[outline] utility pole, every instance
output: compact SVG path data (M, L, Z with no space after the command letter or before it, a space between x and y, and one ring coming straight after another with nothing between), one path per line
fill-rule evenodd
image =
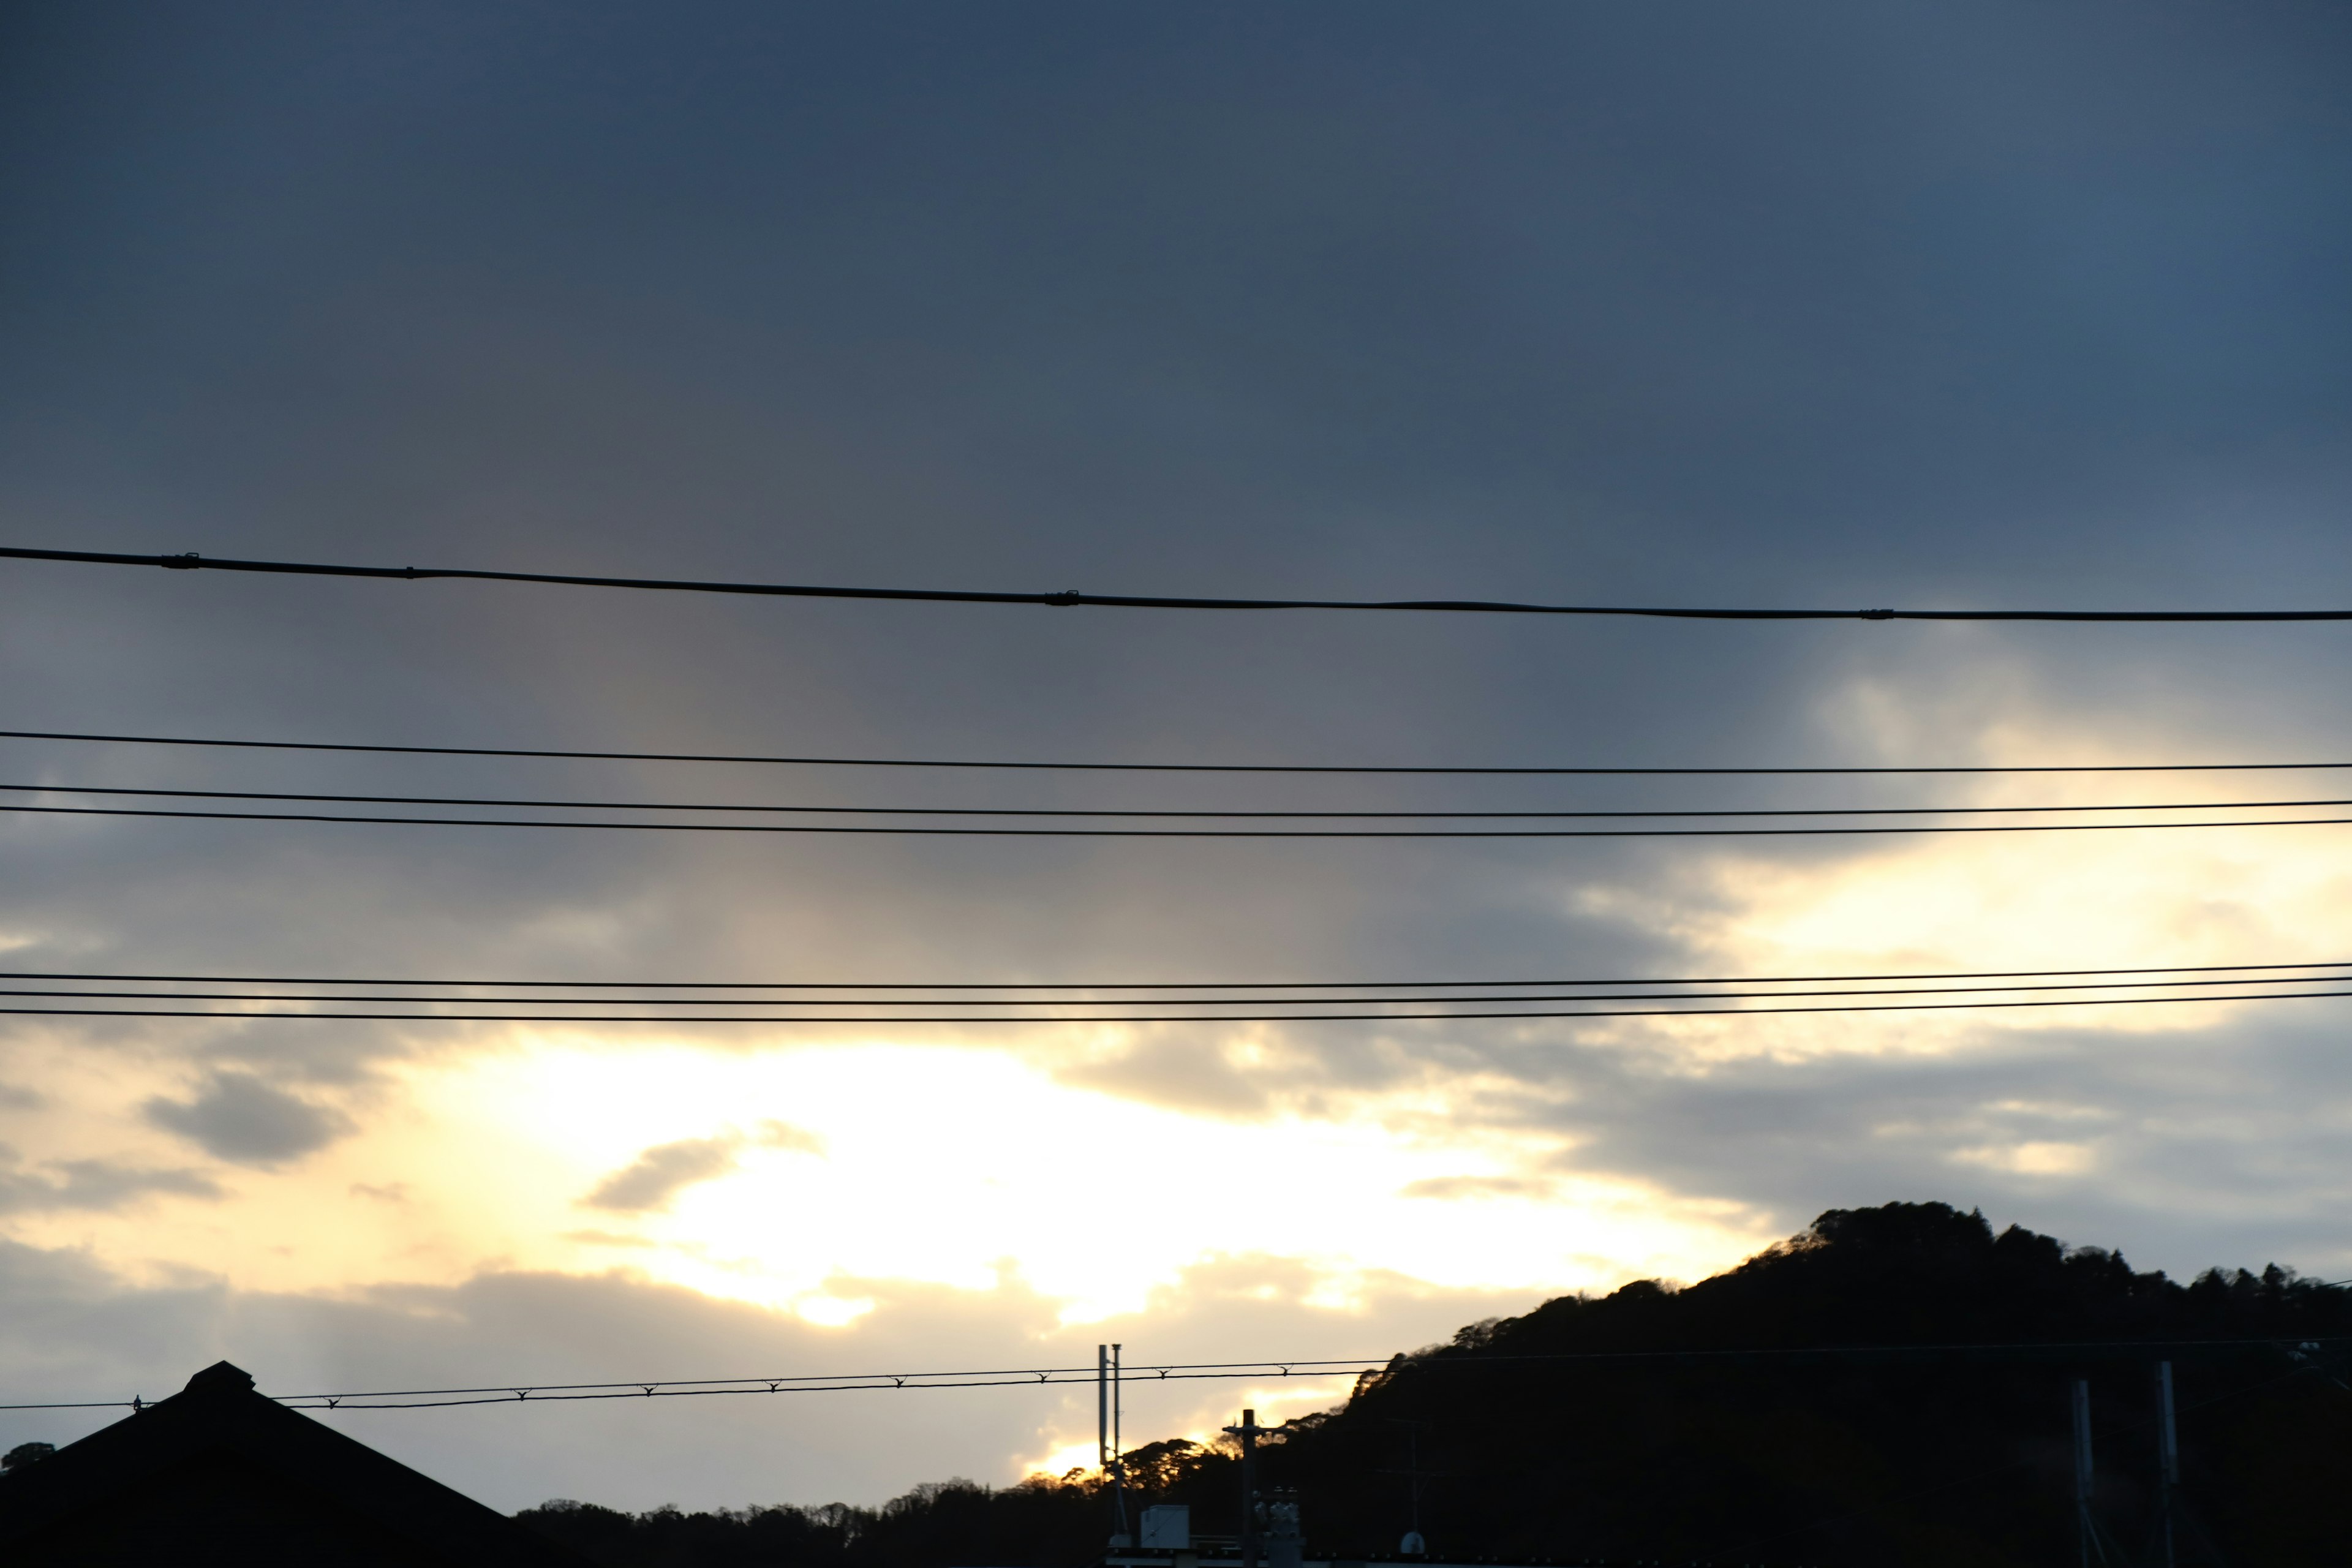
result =
M1109 1482L1112 1502L1112 1528L1110 1542L1115 1548L1132 1545L1124 1495L1123 1453L1121 1446L1120 1344L1097 1345L1098 1467Z
M1255 1423L1254 1409L1244 1409L1240 1426L1223 1429L1228 1434L1237 1436L1241 1450L1242 1508L1240 1541L1241 1548L1241 1568L1258 1568L1258 1542L1255 1518L1255 1441L1257 1436L1268 1429Z
M1111 1436L1111 1476L1118 1532L1131 1542L1132 1537L1125 1497L1122 1416L1121 1345L1115 1343L1110 1347Z
M2074 1383L2072 1402L2074 1438L2074 1489L2080 1568L2091 1568L2095 1556L2098 1563L2105 1565L2108 1559L2092 1509L2094 1468L2088 1382L2080 1378Z
M1433 1424L1420 1419L1389 1417L1390 1424L1405 1426L1408 1436L1408 1468L1402 1471L1383 1471L1388 1474L1402 1474L1409 1478L1409 1532L1400 1543L1400 1554L1408 1556L1424 1554L1427 1547L1421 1527L1421 1506L1423 1484L1426 1474L1418 1464L1418 1431Z
M2156 1384L2158 1408L2158 1533L2161 1568L2176 1568L2175 1521L2177 1504L2175 1494L2179 1483L2179 1463L2176 1425L2172 1363L2166 1361L2158 1363Z

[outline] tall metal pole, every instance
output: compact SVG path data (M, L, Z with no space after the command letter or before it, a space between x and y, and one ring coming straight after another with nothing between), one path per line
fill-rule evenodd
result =
M1109 1470L1114 1501L1115 1531L1120 1536L1132 1541L1125 1496L1122 1422L1121 1345L1114 1342L1109 1349Z
M2074 1440L2074 1495L2078 1531L2078 1552L2081 1568L2091 1568L2095 1545L2095 1528L2091 1512L2093 1483L2093 1457L2089 1406L2089 1386L2087 1381L2079 1379L2074 1383L2072 1401Z
M1240 1426L1223 1429L1238 1438L1241 1451L1242 1510L1240 1538L1242 1568L1257 1568L1258 1545L1255 1512L1256 1494L1255 1483L1255 1438L1264 1429L1255 1423L1254 1409L1244 1409Z
M1109 1346L1097 1343L1097 1413L1098 1420L1097 1468L1108 1478L1110 1471ZM1120 1523L1115 1498L1112 1518L1112 1534L1114 1546Z
M1417 1443L1418 1423L1408 1425L1409 1463L1411 1469L1410 1493L1411 1531L1417 1536L1421 1535L1421 1516L1420 1511L1422 1479L1418 1465L1418 1451Z
M1423 1482L1426 1477L1418 1463L1418 1432L1432 1423L1416 1418L1388 1417L1389 1424L1405 1426L1408 1436L1408 1467L1402 1471L1386 1470L1381 1473L1404 1475L1409 1481L1409 1533L1400 1544L1401 1553L1415 1554L1426 1549L1421 1528L1421 1508Z
M1242 1568L1258 1568L1258 1545L1255 1515L1256 1489L1255 1482L1255 1438L1257 1430L1253 1409L1244 1409L1242 1425L1242 1472L1243 1487Z
M2168 1360L2157 1364L2159 1527L2162 1568L2175 1568L2175 1492L2179 1483L2179 1464L2176 1425L2172 1363Z

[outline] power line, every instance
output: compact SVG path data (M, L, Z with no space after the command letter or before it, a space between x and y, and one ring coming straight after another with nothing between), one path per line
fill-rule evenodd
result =
M772 982L417 979L181 974L132 974L83 972L0 972L0 981L298 985L370 985L512 989L571 987L583 989L1094 991L1129 990L1365 989L1381 987L1484 987L1778 984L1944 980L2036 979L2092 975L2182 973L2244 973L2271 971L2352 968L2352 960L2243 964L2180 965L1993 972L1910 972L1698 977L1653 977L1579 979L1140 982Z
M1082 772L1497 776L1778 776L1965 775L2138 773L2338 771L2352 769L2352 762L1923 766L1744 767L1617 767L1128 763L896 758L698 752L666 752L415 745L157 736L152 735L0 730L0 739L55 740L79 742L415 755L520 758L549 760L670 762L772 765Z
M2015 805L1764 808L1453 810L1449 809L1366 810L900 806L890 805L693 803L516 797L426 796L47 784L0 784L1 794L503 808L848 816L1054 818L1293 820L1374 819L1577 820L2027 815L2071 813L2296 809L2352 806L2352 798Z
M1099 595L1073 590L1036 593L856 587L665 579L448 568L383 567L205 557L197 553L141 554L0 547L0 558L187 570L205 569L271 574L404 580L467 580L777 597L1181 610L1262 611L1292 610L1425 612L1752 621L1825 620L2009 621L2118 623L2328 622L2352 620L2352 610L2180 611L2102 611L1696 608L1588 605L1448 599L1381 601Z
M1364 839L1582 839L1885 836L2100 832L2352 825L2352 818L2261 818L2158 822L1823 826L1771 827L1714 826L1671 828L1352 828L1321 829L1223 827L1186 828L919 826L820 823L725 823L457 817L279 812L230 812L155 807L54 806L0 804L0 814L218 821L808 836L1082 838Z
M2070 984L1895 986L1830 990L1576 992L1528 994L1352 995L1344 999L1350 1005L1381 1006L1439 1004L1460 1006L1561 1001L1705 1001L2144 990L2243 984L2238 977L2129 982L2080 982ZM268 1001L331 1004L397 1004L412 1005L505 1005L517 1006L640 1005L699 1008L832 1005L831 998L721 997L516 996L321 994L282 990L264 992L34 990L0 988L0 997L142 1001ZM1328 1005L1332 998L1256 995L1153 996L1112 998L1118 1006L1288 1006ZM925 997L859 997L858 1005L871 1006L1026 1007L1071 1005L1070 998L1034 995ZM2273 976L2264 983L2315 984L2352 982L2352 973L2305 976Z
M1790 1007L1705 1007L1555 1010L1201 1014L925 1015L836 1014L740 1015L457 1013L316 1013L255 1010L0 1006L0 1016L266 1019L319 1021L689 1024L766 1024L953 1025L1467 1021L1860 1013L2274 1001L2352 997L2352 990L2282 993L2110 997L2047 997L2009 1001L1811 1005Z
M2141 1341L1966 1342L1913 1344L1578 1352L1507 1354L1440 1352L1418 1357L1297 1358L1210 1363L1170 1363L1126 1367L1123 1381L1138 1383L1377 1375L1397 1370L1455 1370L1500 1364L1781 1361L1812 1358L1906 1358L1926 1356L2054 1354L2111 1356L2308 1348L2341 1342L2341 1336L2291 1336L2285 1339L2217 1339ZM450 1387L292 1394L268 1396L296 1408L335 1409L433 1408L469 1405L755 1394L929 1391L1010 1386L1051 1386L1096 1383L1099 1370L1089 1365L862 1373L830 1373L556 1384L523 1381ZM118 1400L0 1405L0 1410L132 1407L145 1401Z

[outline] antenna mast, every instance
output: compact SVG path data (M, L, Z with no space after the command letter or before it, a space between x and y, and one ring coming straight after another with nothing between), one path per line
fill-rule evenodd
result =
M1109 1484L1112 1505L1111 1545L1116 1548L1133 1545L1124 1492L1124 1471L1121 1432L1120 1344L1097 1345L1098 1466Z

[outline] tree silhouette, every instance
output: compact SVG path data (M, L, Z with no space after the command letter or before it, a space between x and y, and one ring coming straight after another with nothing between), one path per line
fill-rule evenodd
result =
M2153 1516L2153 1363L2175 1363L2185 1496L2200 1532L2228 1562L2291 1567L2340 1563L2352 1531L2352 1293L2281 1269L2208 1271L2185 1287L2097 1247L2079 1247L1935 1203L1826 1212L1810 1228L1721 1275L1684 1289L1641 1280L1601 1297L1564 1296L1522 1317L1477 1322L1365 1378L1342 1407L1291 1424L1260 1447L1259 1487L1297 1492L1309 1555L1362 1556L1391 1550L1411 1520L1401 1431L1416 1431L1423 1527L1434 1561L1466 1556L2017 1568L2074 1559L2070 1391L2077 1377L2091 1383L2100 1468L2095 1505L2110 1533L2137 1553ZM615 1568L759 1564L785 1568L1069 1568L1099 1559L1108 1525L1098 1477L1084 1475L993 1489L960 1480L920 1488L874 1510L843 1507L630 1516L576 1503L550 1504L522 1516ZM1190 1504L1198 1531L1233 1534L1240 1522L1238 1463L1230 1449L1171 1438L1128 1456L1132 1500Z

